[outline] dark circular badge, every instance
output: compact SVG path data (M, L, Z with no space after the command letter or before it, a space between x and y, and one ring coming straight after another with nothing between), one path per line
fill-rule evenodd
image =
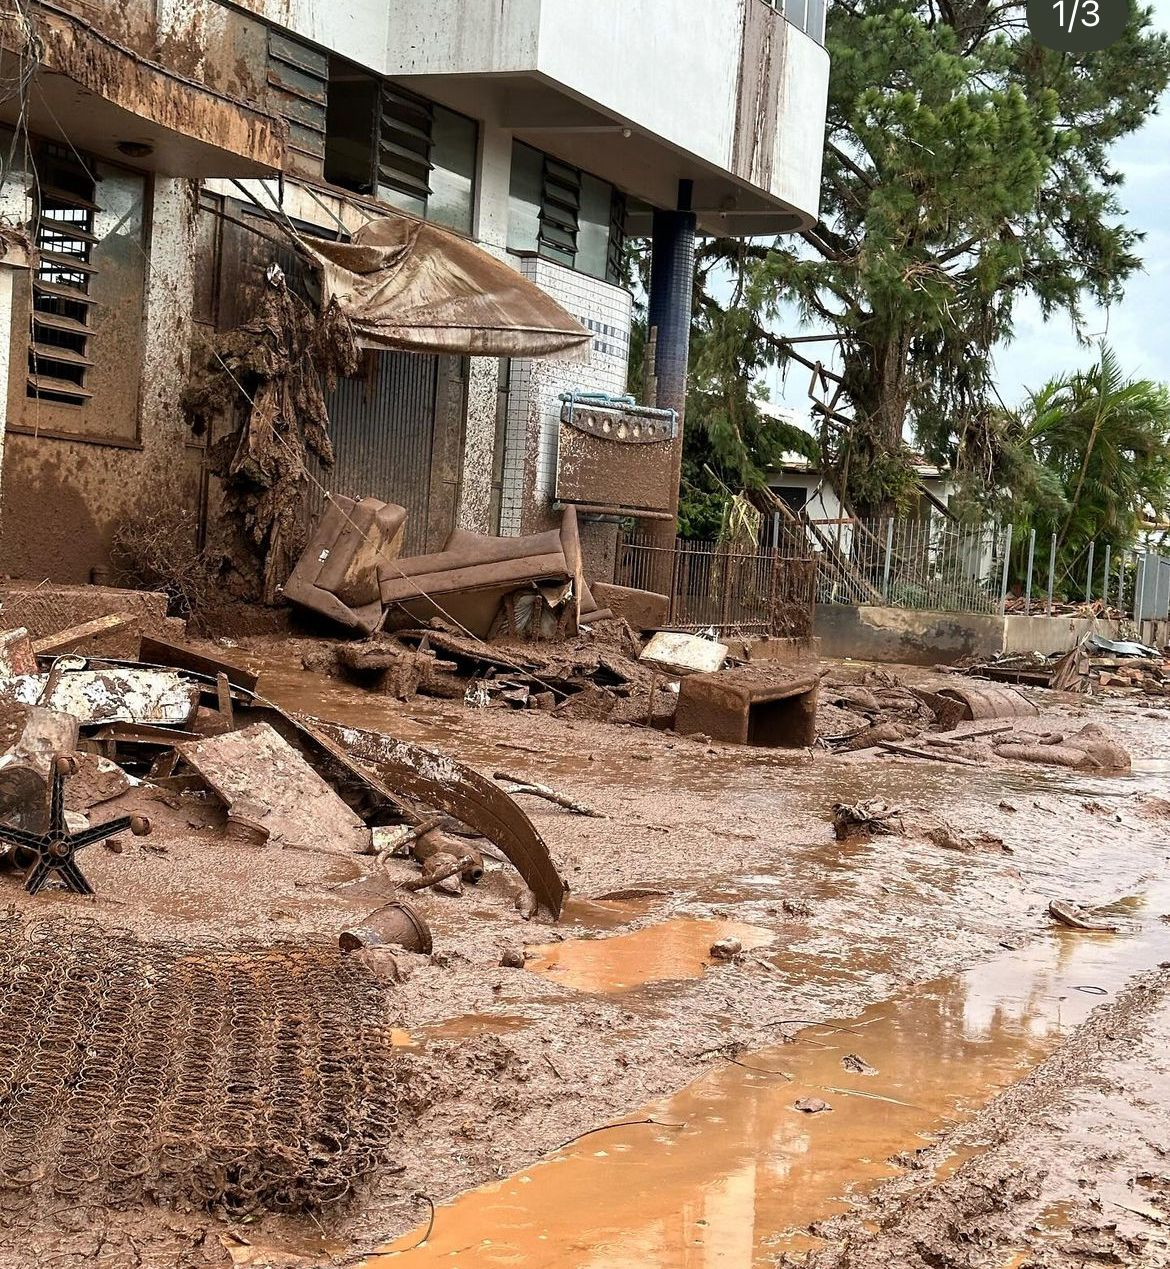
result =
M1032 36L1037 42L1055 50L1073 53L1083 53L1099 51L1116 42L1124 32L1130 12L1129 0L1027 0L1027 19Z

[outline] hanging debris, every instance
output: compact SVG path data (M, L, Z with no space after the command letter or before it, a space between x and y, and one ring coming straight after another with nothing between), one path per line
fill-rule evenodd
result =
M333 460L325 395L340 379L357 371L358 357L351 326L333 303L319 317L288 285L282 269L270 264L259 310L250 322L221 336L183 395L183 403L197 435L209 431L215 419L246 410L241 426L210 449L211 470L224 480L226 510L242 528L255 553L259 595L266 604L276 604L297 552L301 508L307 485L306 457L311 452L329 467Z

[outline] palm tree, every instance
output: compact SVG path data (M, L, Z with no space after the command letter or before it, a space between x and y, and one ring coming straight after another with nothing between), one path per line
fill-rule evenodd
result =
M1010 496L1010 519L1024 533L1015 540L1022 545L1034 528L1040 541L1057 536L1058 575L1072 576L1093 541L1117 551L1135 546L1143 520L1162 518L1170 507L1170 390L1148 379L1126 379L1112 350L1102 344L1098 363L1092 369L1054 379L1029 395L1018 413L1000 420L994 439L994 479Z

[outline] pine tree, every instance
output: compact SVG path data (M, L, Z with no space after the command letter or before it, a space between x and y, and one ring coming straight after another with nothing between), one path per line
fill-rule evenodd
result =
M785 301L836 344L841 372L817 371L821 455L859 514L886 514L913 493L914 481L904 440L908 431L935 461L951 461L961 437L994 406L992 354L997 343L1011 338L1013 313L1022 296L1036 296L1046 316L1065 314L1078 324L1086 302L1114 303L1139 264L1140 233L1124 223L1112 146L1147 120L1170 79L1170 39L1153 30L1150 11L1133 4L1124 38L1104 52L1074 57L1049 50L1031 40L1020 0L839 0L830 7L827 43L832 60L821 217L808 231L772 244L713 239L701 249L693 361L704 392L729 404L720 419L751 394L734 386L769 363L814 368L831 346L794 341L774 329ZM751 428L714 429L732 448L750 445ZM710 281L731 274L731 302L716 299ZM736 452L746 474L758 466L750 452ZM701 415L696 441L711 443Z

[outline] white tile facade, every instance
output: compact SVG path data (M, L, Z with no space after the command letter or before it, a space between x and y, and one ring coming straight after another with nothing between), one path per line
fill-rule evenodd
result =
M554 298L595 335L586 361L513 360L507 410L499 533L510 537L550 527L559 519L551 511L555 488L561 393L572 389L620 394L626 391L633 300L626 290L535 256L513 259L524 274Z

